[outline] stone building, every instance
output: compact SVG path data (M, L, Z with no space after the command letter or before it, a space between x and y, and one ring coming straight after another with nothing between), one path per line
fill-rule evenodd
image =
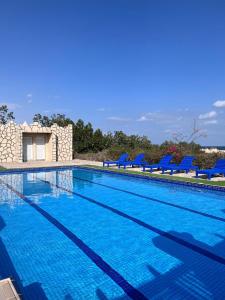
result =
M33 124L29 125L25 123L21 125L18 125L13 122L9 122L8 124L4 125L0 125L0 162L12 162L35 161L61 161L72 160L72 139L73 135L72 130L72 125L68 125L67 127L61 127L54 123L51 127L42 127L39 123L35 122Z

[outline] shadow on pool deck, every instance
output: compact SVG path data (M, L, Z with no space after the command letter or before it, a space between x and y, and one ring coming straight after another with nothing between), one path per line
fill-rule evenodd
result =
M142 292L148 299L200 299L214 299L223 300L225 296L225 265L219 263L212 260L207 257L190 250L181 245L177 244L170 240L162 236L159 236L153 239L154 245L168 254L174 257L180 261L180 265L163 274L157 271L156 269L149 265L146 266L154 277L154 279L138 287L138 290ZM222 241L213 247L210 247L201 242L197 241L188 233L181 233L169 232L172 234L183 239L188 239L189 243L196 244L202 248L211 248L212 252L216 250L221 253L225 253L225 238L221 236ZM108 300L107 296L98 288L96 291L96 297L101 300ZM116 298L118 300L123 300L128 299L127 295L122 297Z
M3 242L1 238L0 239L0 279L6 278L9 277L13 280L14 285L18 293L21 294L23 299L42 300L47 300L47 298L41 286L41 283L37 282L31 283L31 284L27 286L23 286L23 284L19 276L16 271L11 259ZM0 215L0 232L6 225L2 217Z

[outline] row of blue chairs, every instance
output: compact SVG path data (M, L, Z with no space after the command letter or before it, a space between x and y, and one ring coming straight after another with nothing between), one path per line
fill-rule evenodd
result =
M129 153L123 153L119 158L118 160L114 161L103 161L103 167L113 165L119 166L117 167L119 168L123 167L125 170L127 166L136 167L140 167L146 165L147 163L144 159L144 154L142 153L137 155L134 160L128 160L129 155L127 154Z
M173 156L168 154L162 157L158 164L150 164L145 161L144 157L144 153L138 154L134 160L128 160L129 155L127 153L123 153L116 161L103 161L103 167L107 166L107 167L115 165L119 168L123 167L125 170L127 166L134 167L142 167L143 171L148 171L152 173L155 170L161 170L164 175L164 171L170 171L170 175L172 175L176 172L180 172L184 171L184 172L188 173L193 169L196 173L196 177L199 177L199 175L206 175L209 181L213 175L221 174L221 175L225 176L225 159L219 159L213 168L209 169L200 170L198 166L193 165L193 161L195 160L195 156L185 156L179 164L173 164L171 163Z

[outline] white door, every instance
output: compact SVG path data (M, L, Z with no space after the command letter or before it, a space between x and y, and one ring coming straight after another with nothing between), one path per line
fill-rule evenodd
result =
M39 137L36 137L36 159L39 160L45 160L45 137L41 136L37 136Z
M24 161L34 160L33 159L33 142L32 137L24 137L23 140L23 157Z

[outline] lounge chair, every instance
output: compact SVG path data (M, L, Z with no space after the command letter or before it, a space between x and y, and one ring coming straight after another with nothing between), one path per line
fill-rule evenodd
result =
M119 160L113 161L103 161L103 167L105 167L105 164L108 168L110 165L114 165L118 166L118 165L123 163L127 161L129 155L127 154L129 153L124 153L117 159Z
M118 164L118 168L123 167L125 170L127 166L131 166L132 168L136 166L137 167L143 166L148 163L144 160L144 153L141 153L136 156L134 160L126 161L123 162Z
M148 168L151 173L152 173L154 169L160 169L165 166L169 165L173 157L173 156L168 154L164 156L161 159L158 164L144 165L143 167L143 171L149 171L147 170Z
M193 156L185 156L182 160L180 164L178 165L174 165L176 164L166 166L162 168L162 173L163 175L165 171L170 170L170 175L173 175L174 171L178 172L183 171L185 171L187 173L191 170L197 170L198 168L198 167L193 165L193 160L195 160L195 157Z
M221 174L225 176L225 159L219 159L215 164L215 166L213 168L209 169L200 170L196 170L196 176L198 179L199 175L200 174L207 175L207 178L210 180L212 176L212 175Z

